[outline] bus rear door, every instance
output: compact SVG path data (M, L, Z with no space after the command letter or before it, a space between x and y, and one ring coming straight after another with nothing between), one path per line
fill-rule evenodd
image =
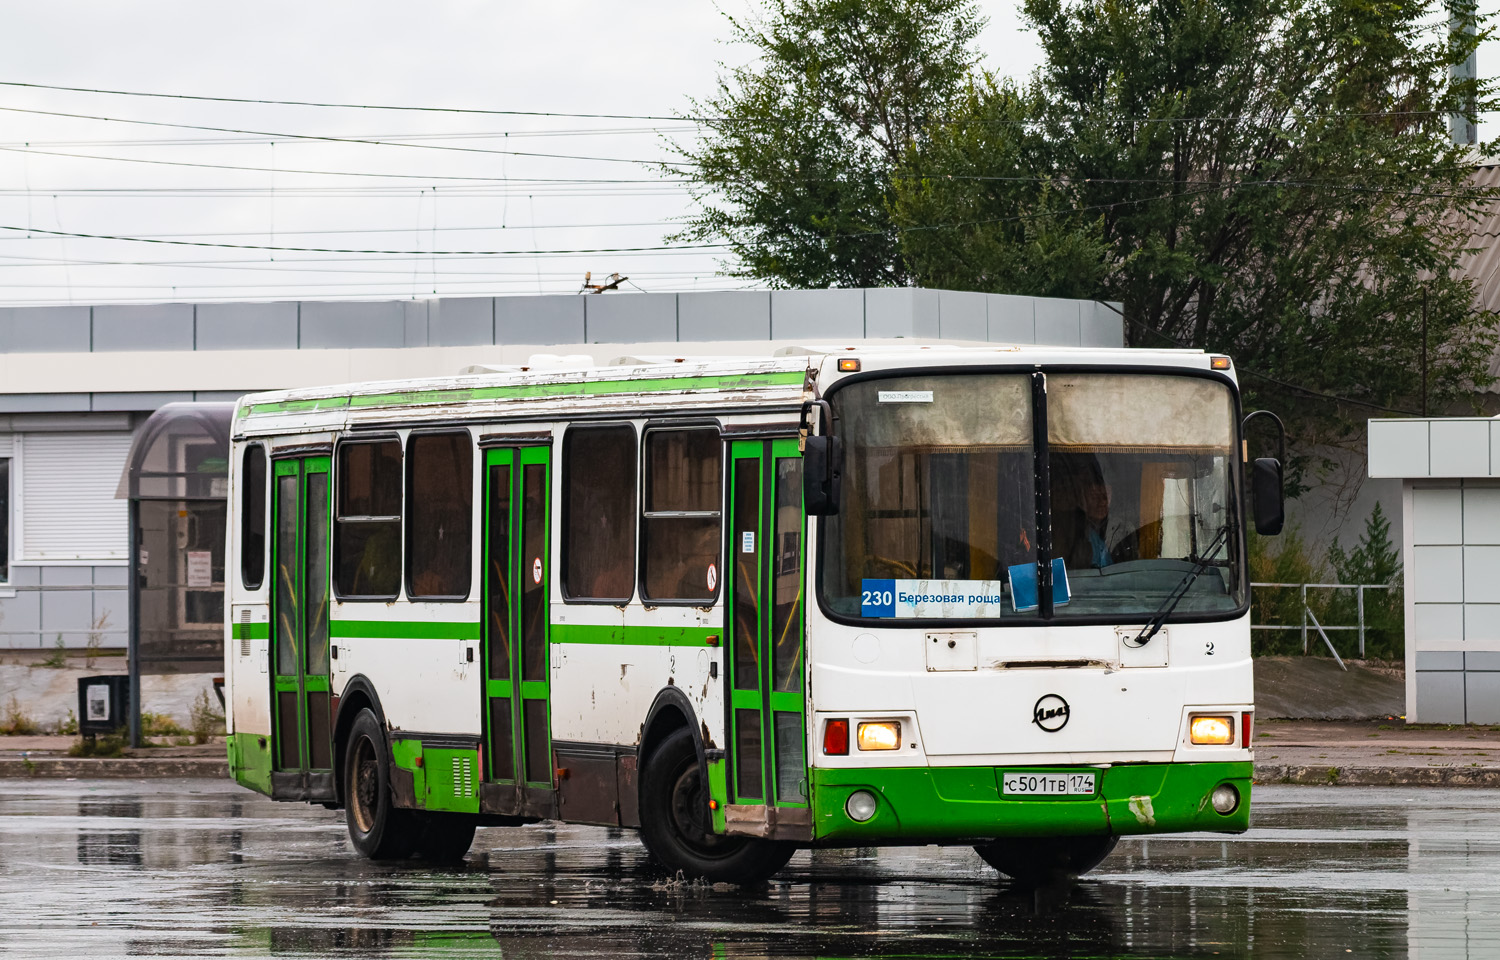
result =
M480 794L482 812L524 816L552 816L554 786L549 724L549 629L550 447L493 448L485 452L484 506L485 514L483 625L484 654L485 782Z

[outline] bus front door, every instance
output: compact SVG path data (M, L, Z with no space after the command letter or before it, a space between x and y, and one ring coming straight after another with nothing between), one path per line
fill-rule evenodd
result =
M486 735L485 782L481 789L481 812L520 816L552 816L554 786L549 723L548 593L550 576L549 447L518 447L486 450L484 487L485 519L483 601L484 714Z
M273 568L275 579L272 601L272 678L274 701L274 764L272 788L274 799L332 800L336 797L333 772L330 685L329 596L330 460L326 455L274 461Z
M730 638L730 803L725 812L729 832L790 839L810 838L805 731L804 586L804 518L802 494L802 463L795 439L736 441L730 443L730 555L733 559L726 632Z

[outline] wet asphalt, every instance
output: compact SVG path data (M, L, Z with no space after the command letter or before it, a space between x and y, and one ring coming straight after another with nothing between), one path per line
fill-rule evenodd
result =
M231 784L211 781L0 781L0 957L111 957L142 956L742 958L799 957L1419 957L1423 960L1500 957L1500 791L1426 788L1258 787L1251 831L1241 836L1194 835L1125 840L1097 871L1070 888L1021 892L1002 881L967 848L916 847L803 852L771 884L755 890L675 884L653 875L633 832L559 825L483 829L462 869L365 863L353 856L340 814L296 804L275 804Z

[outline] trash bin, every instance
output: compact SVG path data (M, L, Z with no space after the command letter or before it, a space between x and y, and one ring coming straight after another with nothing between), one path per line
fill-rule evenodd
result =
M91 737L100 734L108 735L128 727L130 720L129 675L112 675L80 678L78 682L78 726L80 734Z

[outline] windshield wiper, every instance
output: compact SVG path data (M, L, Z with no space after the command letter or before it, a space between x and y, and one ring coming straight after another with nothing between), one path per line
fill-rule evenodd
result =
M1221 526L1213 539L1190 570L1168 596L1162 605L1130 644L1139 648L1148 642L1159 632L1165 621L1188 591L1197 578L1210 564L1214 555L1227 538L1230 526L1227 523Z

